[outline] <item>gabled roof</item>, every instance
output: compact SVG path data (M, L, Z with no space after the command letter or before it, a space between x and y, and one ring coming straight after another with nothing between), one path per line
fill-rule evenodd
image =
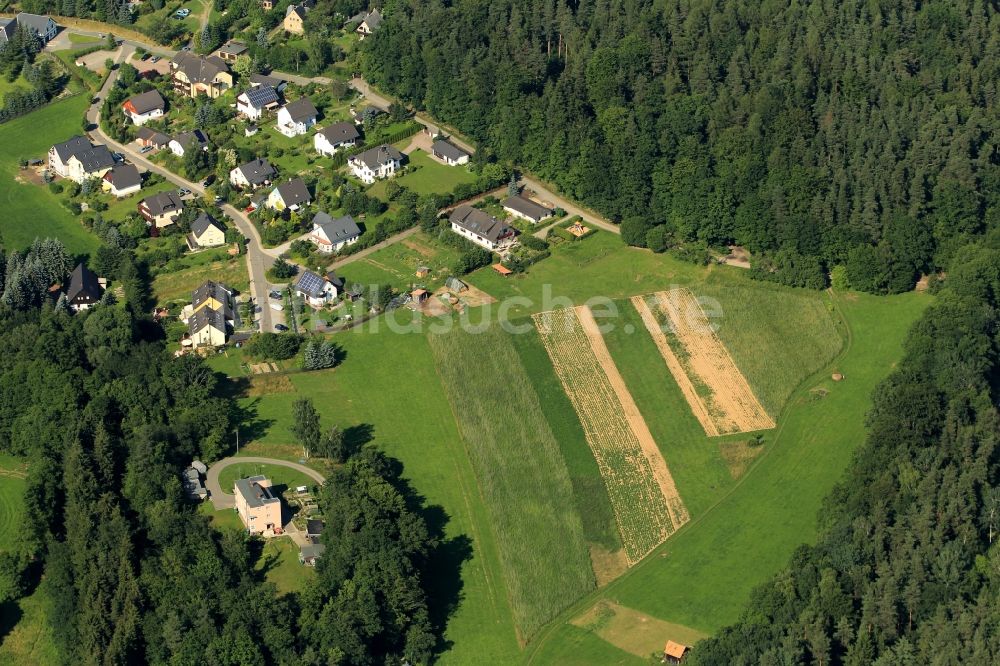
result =
M12 19L0 19L0 43L7 43L14 35L18 26L16 19L10 18Z
M192 304L195 309L199 308L202 304L211 299L222 304L221 313L226 319L234 319L234 314L231 302L231 293L227 286L221 283L211 281L207 281L192 292Z
M66 294L69 304L84 303L93 303L99 300L103 291L98 280L97 276L82 263L76 266L71 275L69 285Z
M381 145L365 151L353 157L352 160L360 161L373 170L377 169L378 167L391 161L398 161L402 159L402 154L394 147L390 145Z
M228 72L228 66L221 58L214 56L202 57L186 51L181 51L175 55L172 61L175 69L184 73L188 80L192 83L211 83L220 73Z
M185 150L196 145L203 145L207 143L207 138L201 130L195 129L196 130L181 132L172 139L182 146Z
M64 164L70 159L74 157L80 161L85 171L90 172L113 166L115 162L113 156L106 146L101 144L93 145L86 139L80 136L75 136L65 142L53 145L53 149Z
M325 276L326 281L330 283L339 290L343 290L345 285L345 280L341 277L336 275L333 271L329 271Z
M455 209L449 217L449 221L479 236L487 239L494 243L510 231L510 227L505 223L495 218L483 211L467 204L463 204Z
M356 140L361 137L355 125L349 122L338 122L321 129L318 133L323 135L331 144L337 144Z
M258 186L272 180L277 174L275 169L269 163L266 159L258 158L240 166L239 169L245 179L253 186Z
M189 331L192 335L205 328L210 326L226 334L226 318L222 311L216 310L210 307L204 307L195 312L190 318L188 323L189 327Z
M445 286L449 289L453 291L458 292L462 291L468 288L466 284L462 281L457 278L452 276L446 279Z
M275 88L269 85L258 85L260 86L252 87L241 93L240 97L246 98L248 104L256 109L261 109L269 105L274 104L279 102L279 97Z
M217 50L221 53L237 56L245 52L249 49L244 43L233 40L229 40Z
M322 533L324 528L324 521L317 519L307 519L306 523L307 527L307 534L312 535L317 534L317 535Z
M677 659L680 659L684 657L686 652L689 648L689 647L670 640L668 640L665 647L664 652L667 656Z
M170 142L170 137L163 133L147 127L140 127L137 132L137 138L144 141L151 141L158 145L166 145Z
M442 155L448 159L457 160L463 157L469 157L470 154L457 146L446 140L435 140L432 145L432 151L437 154Z
M382 20L382 16L379 10L375 9L364 18L363 22L371 32L375 30L380 26Z
M118 190L124 190L128 188L141 185L141 177L136 167L130 164L121 164L114 167L104 175L104 179L110 183Z
M301 273L295 284L296 290L303 293L312 298L319 298L325 294L327 287L327 282L317 274L307 270Z
M307 8L301 5L289 5L286 9L286 17L293 12L298 15L300 19L305 19L307 11Z
M261 486L261 482L267 482L267 478L263 476L254 476L248 478L238 479L235 484L236 490L245 500L248 506L252 508L256 508L268 504L281 501L272 493L270 487Z
M349 214L335 219L324 212L319 212L314 217L312 222L314 226L319 228L330 242L334 244L345 241L357 236L361 233L356 221Z
M305 121L309 119L314 119L318 114L317 109L307 97L303 97L285 105L283 109L289 116L292 121L297 123Z
M295 178L283 182L276 187L276 190L286 206L299 205L308 203L311 199L308 189L304 181L300 178Z
M152 216L157 217L165 213L178 212L182 211L184 207L183 203L179 196L172 191L158 193L147 197L142 202L148 211Z
M37 33L44 34L48 30L49 24L52 19L46 16L22 12L17 15L16 20L20 25L34 29Z
M250 75L249 80L252 86L268 85L278 89L287 82L279 77L256 73Z
M552 210L519 195L510 197L503 201L502 206L505 208L509 208L522 214L536 221L548 216L552 213Z
M165 109L166 104L159 91L154 89L131 97L123 104L132 112L138 114L145 114L157 109Z
M191 224L191 230L196 238L202 236L211 226L224 233L225 229L221 224L210 215L204 212L202 212Z
M301 547L300 552L300 558L304 560L315 559L322 557L322 556L325 551L325 545L321 543L317 544L309 544Z

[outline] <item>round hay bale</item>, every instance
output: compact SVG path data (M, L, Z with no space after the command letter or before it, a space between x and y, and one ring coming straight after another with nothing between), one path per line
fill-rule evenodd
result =
M843 380L844 379L844 375L838 372L832 374L832 380L838 382Z

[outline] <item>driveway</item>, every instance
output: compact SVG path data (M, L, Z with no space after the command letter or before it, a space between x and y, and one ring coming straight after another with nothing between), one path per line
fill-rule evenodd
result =
M317 471L297 463L263 457L227 457L213 464L209 469L206 476L206 488L209 492L214 509L219 510L235 507L235 496L223 490L219 482L220 473L225 468L234 464L266 464L291 468L308 476L320 484L325 483L325 477Z
M537 198L544 200L567 211L571 215L578 215L586 222L596 227L615 234L621 234L618 226L593 212L582 208L548 189L538 181L530 177L524 176L521 180L520 184L534 191Z

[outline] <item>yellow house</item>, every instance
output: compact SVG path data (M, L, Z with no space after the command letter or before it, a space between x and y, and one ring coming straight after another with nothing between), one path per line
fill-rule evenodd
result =
M221 346L226 343L227 335L226 320L221 311L206 307L202 307L193 314L188 321L190 338L194 346Z
M181 95L195 97L204 94L211 98L218 97L233 87L234 80L225 61L217 56L199 56L183 50L177 54L171 62L171 68L174 91Z
M225 244L225 228L211 216L203 212L191 223L191 232L187 238L187 242L189 249L193 250L201 248L217 247Z
M286 14L283 23L283 29L287 32L300 35L304 33L304 22L308 7L304 4L290 5L286 10Z

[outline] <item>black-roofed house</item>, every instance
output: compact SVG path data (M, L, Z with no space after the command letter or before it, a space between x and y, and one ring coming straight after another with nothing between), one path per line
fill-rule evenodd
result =
M219 48L216 53L219 58L228 63L235 63L238 57L248 53L248 48L244 43L233 40L229 40Z
M306 270L301 272L295 283L294 288L295 293L303 297L311 307L320 308L336 299L338 292L336 286L318 274Z
M234 186L240 188L248 188L255 189L262 186L270 184L277 175L276 171L270 163L266 159L258 158L232 169L230 173L230 183Z
M137 135L136 142L143 147L148 147L156 149L160 149L168 146L171 139L169 136L161 132L145 127L140 127L137 131Z
M511 215L521 218L533 223L537 223L541 220L552 215L553 210L519 195L515 195L508 198L502 202L503 209Z
M483 247L492 251L500 249L510 244L514 239L516 232L512 227L483 211L467 204L463 204L455 209L448 218L454 232Z
M271 86L280 93L287 87L287 81L279 77L272 75L267 75L258 73L254 73L249 76L248 80L252 88L264 85Z
M187 150L208 150L208 140L206 135L199 129L189 131L185 131L178 134L170 141L168 145L171 151L179 157L183 157Z
M373 183L378 179L383 179L393 176L401 167L403 156L396 148L390 145L381 145L372 148L350 158L348 164L355 176L367 184Z
M360 138L360 134L355 125L348 122L337 122L318 131L314 136L314 146L317 152L326 156L331 156L341 149L355 146Z
M125 116L132 120L134 125L141 126L150 120L162 117L166 109L166 102L157 90L153 89L149 91L132 96L123 103L122 108Z
M353 218L348 215L337 218L333 218L325 212L320 212L315 215L312 222L313 227L308 239L317 246L318 250L324 253L339 252L343 247L355 243L361 235L361 231Z
M440 139L433 142L432 147L432 152L433 156L451 166L463 165L468 163L470 159L470 154L461 148L446 140Z
M148 196L137 204L138 212L145 218L148 224L158 229L173 224L184 209L184 204L175 191L167 191Z
M291 138L304 134L316 123L318 111L307 97L303 97L287 104L279 110L277 117L277 129L283 134Z
M141 176L135 166L131 164L119 164L115 166L104 175L102 181L102 189L110 193L119 198L128 196L140 190L142 181Z
M66 293L67 303L70 309L76 312L86 310L99 303L104 291L104 287L98 277L82 263L76 266L71 275Z
M275 210L281 211L286 209L295 210L301 209L311 203L311 196L305 183L301 178L294 178L281 183L267 196L266 205Z
M240 94L237 98L237 112L250 120L257 121L267 112L274 111L280 104L280 99L277 90L268 84L249 88Z
M94 146L85 137L75 136L67 141L53 145L49 150L48 159L48 167L59 176L81 183L91 178L100 178L115 165L115 161L113 156L106 146L99 144Z
M213 99L221 95L233 87L233 77L226 62L217 56L200 56L187 51L181 51L175 55L170 64L174 89L179 95L195 98L203 94Z
M374 33L380 27L382 20L382 16L379 10L375 9L364 17L358 26L356 31L359 36L359 40L363 40L368 36Z
M191 224L191 231L186 238L189 249L194 250L225 245L225 227L208 213L202 212Z

